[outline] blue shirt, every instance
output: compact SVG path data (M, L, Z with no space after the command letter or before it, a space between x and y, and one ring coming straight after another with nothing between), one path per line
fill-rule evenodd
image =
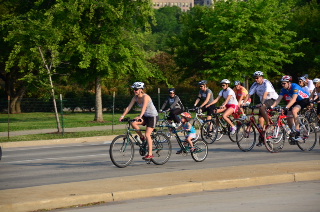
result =
M281 91L280 95L284 96L287 95L291 97L291 99L293 95L296 94L298 95L297 100L298 101L300 101L304 99L309 98L310 94L309 92L305 91L302 87L295 83L292 83L290 88L288 89L286 89L282 88Z

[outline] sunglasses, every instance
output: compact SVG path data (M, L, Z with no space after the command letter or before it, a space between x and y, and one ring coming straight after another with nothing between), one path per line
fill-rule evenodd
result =
M223 87L224 87L227 85L225 84L220 85Z
M174 94L174 92L170 92L170 94Z
M282 85L286 85L288 83L281 83Z
M259 79L259 77L255 77L254 79Z
M201 85L200 88L204 87L205 86Z
M134 88L134 92L135 91L139 90L139 88Z

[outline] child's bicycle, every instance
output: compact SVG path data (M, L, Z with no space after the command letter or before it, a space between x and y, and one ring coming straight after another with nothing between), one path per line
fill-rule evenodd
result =
M111 143L109 151L110 158L114 165L120 168L123 168L127 166L133 161L135 149L134 150L134 145L137 145L139 148L139 154L144 157L148 152L148 145L147 141L141 141L138 135L133 136L132 131L138 131L131 128L131 122L137 121L134 119L126 118L121 121L123 122L127 122L127 129L126 134L115 137ZM157 132L153 131L151 136L153 140L153 153L154 157L150 160L146 160L148 164L152 161L155 165L162 165L166 163L169 159L171 155L172 149L171 141L165 134L161 132ZM144 129L139 131L145 131Z
M205 121L201 127L201 136L204 141L208 144L211 144L220 139L224 135L228 135L228 136L232 142L236 142L236 132L235 134L231 134L231 126L223 119L222 114L223 113L213 113L212 119L210 120ZM231 117L232 115L229 117L230 119L238 129L242 124L243 120L239 118L238 113L233 116L237 118L232 119Z
M170 128L173 135L175 136L181 150L181 154L184 156L187 156L190 152L194 161L199 162L201 162L205 160L208 154L208 148L207 144L203 141L201 140L197 140L197 138L193 140L193 144L195 148L195 150L193 151L191 151L191 147L189 143L182 140L178 133L181 132L185 131L183 130L178 130L174 127L170 125L162 126L164 127L168 127Z
M204 113L203 114L201 108L197 107L196 108L190 109L189 110L188 107L186 111L190 113L193 112L195 112L195 114L194 118L190 122L192 125L196 130L198 135L200 135L201 127L202 125L205 121L207 117Z

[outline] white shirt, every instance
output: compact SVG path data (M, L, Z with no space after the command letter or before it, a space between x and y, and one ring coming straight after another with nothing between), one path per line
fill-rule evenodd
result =
M311 94L315 87L315 86L312 80L310 79L308 79L308 85L307 86L309 90L310 94Z
M265 92L269 92L266 99L272 99L276 100L278 97L278 95L270 81L266 79L263 80L265 81L261 84L258 84L256 81L251 87L249 93L251 96L255 93L259 96L260 100L261 102L263 97L263 96Z
M219 92L219 96L221 96L225 99L227 99L230 94L232 96L228 102L226 103L229 104L233 104L238 105L238 102L236 98L235 92L229 87L226 90L224 89Z

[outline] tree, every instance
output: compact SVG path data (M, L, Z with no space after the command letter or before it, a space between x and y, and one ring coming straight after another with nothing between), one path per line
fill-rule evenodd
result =
M268 75L280 74L283 64L292 63L292 56L301 56L304 54L294 52L294 47L303 41L295 41L291 40L296 36L296 33L285 28L289 22L292 15L293 4L289 1L271 0L267 1L261 0L242 1L230 0L228 1L218 1L215 5L215 7L201 10L197 7L193 8L185 18L195 17L200 24L190 32L188 26L183 27L187 29L182 33L182 38L186 37L186 34L191 34L194 39L198 38L200 42L185 42L177 48L177 61L181 60L182 56L190 54L189 60L190 64L185 68L188 72L192 72L195 67L201 67L198 73L206 75L208 79L219 80L225 78L234 79L243 79L244 75L248 76L257 70L263 71ZM195 54L191 52L196 47L198 57L196 61L191 58ZM200 11L196 17L193 10Z

